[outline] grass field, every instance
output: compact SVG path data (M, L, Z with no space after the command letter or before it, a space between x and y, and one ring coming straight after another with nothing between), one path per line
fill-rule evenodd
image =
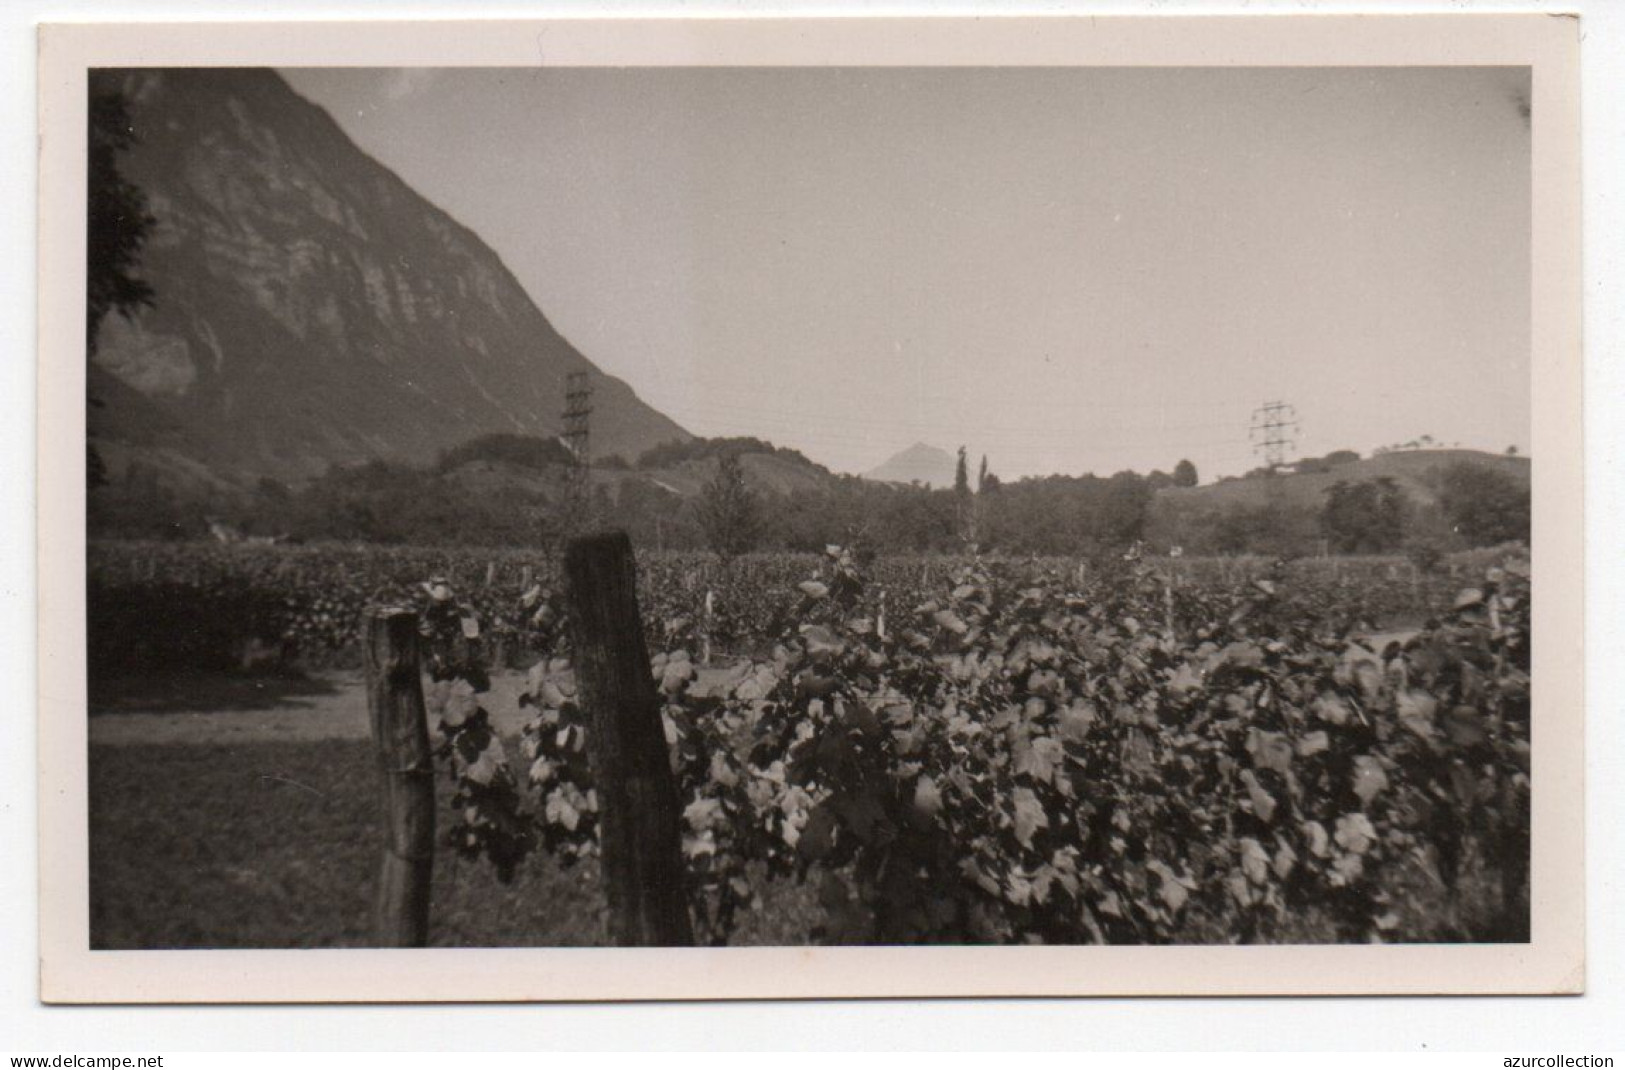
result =
M370 942L370 911L381 829L370 744L356 739L289 743L93 745L90 754L90 945L97 949L364 947ZM604 940L604 902L595 866L561 869L546 853L537 852L507 886L497 881L489 866L440 851L436 858L431 944L438 947L596 946ZM804 944L816 916L810 889L777 881L762 887L764 905L734 934L738 943ZM448 787L440 785L441 827L449 825Z

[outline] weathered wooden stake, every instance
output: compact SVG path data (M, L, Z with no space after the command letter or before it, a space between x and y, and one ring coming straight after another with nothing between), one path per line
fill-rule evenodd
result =
M708 588L704 601L704 622L702 632L702 664L708 667L711 665L712 655L711 637L714 625L714 591Z
M680 808L636 597L635 562L627 534L616 531L575 538L567 546L564 560L577 687L589 719L587 740L597 797L603 875L608 901L610 938L617 946L685 946L693 943L680 841Z
M380 947L421 947L427 944L435 827L433 771L421 677L417 615L403 608L369 609L363 635L369 713L384 802L386 829L375 907L375 935Z

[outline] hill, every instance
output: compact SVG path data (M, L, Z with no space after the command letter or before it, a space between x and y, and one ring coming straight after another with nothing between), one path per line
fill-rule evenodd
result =
M1165 487L1154 494L1146 514L1145 535L1154 545L1179 545L1199 553L1298 552L1325 547L1322 514L1328 502L1327 491L1340 482L1353 486L1384 478L1392 480L1406 500L1405 538L1454 542L1484 538L1486 531L1509 524L1518 528L1516 501L1503 498L1483 501L1483 508L1502 518L1486 528L1483 516L1473 520L1462 515L1459 502L1451 508L1440 503L1446 475L1460 464L1505 476L1508 487L1524 492L1521 510L1526 528L1531 467L1529 459L1455 448L1394 452L1334 465L1327 470L1233 479L1191 488Z
M177 495L153 486L150 469L134 481L122 480L90 496L89 527L94 538L206 538L217 522L246 535L309 541L334 540L394 543L536 546L571 522L570 456L556 438L492 433L444 450L432 465L410 465L377 460L335 468L295 486L271 479L223 494L206 468L190 469L195 495ZM598 523L630 530L643 545L699 546L697 506L719 467L718 452L737 452L746 484L756 493L766 516L781 517L790 501L824 502L842 480L795 451L752 439L692 439L644 452L637 467L620 460L601 462L588 470L587 481Z
M863 474L863 478L873 481L906 484L918 483L936 489L951 488L955 481L957 462L955 454L919 442L893 456L875 468Z
M438 480L485 494L528 493L552 502L563 501L567 479L565 466L558 464L534 465L518 464L498 458L482 457L453 464L438 473ZM714 457L695 457L668 464L635 467L598 466L588 472L588 483L616 500L631 486L688 500L700 497L706 484L714 477L720 462ZM799 491L814 491L827 487L835 480L828 471L808 462L775 452L753 451L739 453L740 467L748 487L761 494L785 496Z
M1157 502L1175 506L1217 507L1265 504L1271 494L1279 494L1285 505L1317 509L1324 503L1326 490L1338 482L1360 482L1386 477L1393 479L1418 506L1434 505L1437 495L1436 476L1444 467L1463 462L1486 466L1512 476L1524 486L1530 485L1531 459L1463 449L1428 449L1392 452L1349 462L1325 472L1283 474L1269 478L1234 479L1192 487L1168 487L1158 491Z
M561 337L488 245L359 149L323 110L300 97L275 73L251 68L98 72L96 90L115 88L125 95L137 144L118 161L122 174L145 192L155 222L138 270L154 290L155 304L129 320L112 314L103 322L89 379L91 436L115 483L133 475L182 491L253 484L261 476L298 484L337 466L372 460L423 466L447 448L489 432L552 437L560 432L566 376L584 371L593 387L593 454L632 457L655 444L689 437L682 428L638 399L627 384L603 373Z

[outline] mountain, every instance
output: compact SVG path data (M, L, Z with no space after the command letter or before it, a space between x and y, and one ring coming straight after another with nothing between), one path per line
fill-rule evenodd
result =
M954 484L957 466L957 456L944 450L921 443L916 443L864 474L863 478L874 481L907 484L918 482L933 488L951 488Z
M155 221L138 270L154 291L154 305L131 318L107 316L89 375L90 435L115 481L137 464L145 477L179 486L247 484L266 476L297 483L339 465L377 459L423 465L443 450L488 432L552 436L561 432L567 375L584 371L592 388L591 453L632 457L653 445L689 437L682 428L638 399L628 384L601 372L556 331L489 246L352 143L325 111L300 97L273 71L254 69L157 69L98 73L98 87L111 82L125 94L136 144L118 160L122 175L145 191Z

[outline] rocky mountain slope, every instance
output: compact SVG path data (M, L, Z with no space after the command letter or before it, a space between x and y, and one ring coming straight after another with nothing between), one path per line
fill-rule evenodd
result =
M446 448L491 431L551 436L560 432L566 376L586 371L593 389L592 454L633 456L654 444L688 437L683 429L639 400L628 385L601 372L556 331L487 245L355 146L323 110L296 95L274 72L251 69L101 71L98 84L117 84L126 95L137 144L120 161L120 170L146 193L155 222L140 268L155 293L155 305L130 320L111 314L103 324L90 377L90 433L115 482L136 464L147 478L178 486L245 484L266 476L295 483L336 465L376 459L422 464Z

